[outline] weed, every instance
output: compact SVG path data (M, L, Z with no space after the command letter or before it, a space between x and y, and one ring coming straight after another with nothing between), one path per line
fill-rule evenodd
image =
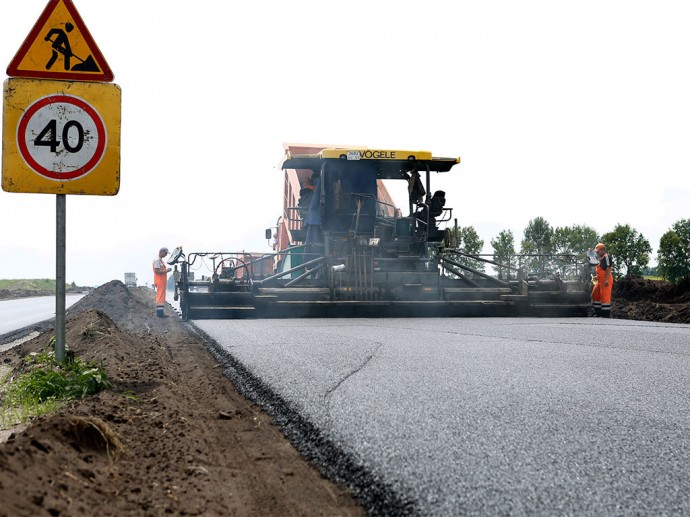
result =
M122 396L127 399L134 402L139 402L138 396L137 396L136 392L135 392L131 390L127 390L127 391L121 393Z
M91 323L82 329L81 334L82 337L94 339L98 336L109 335L110 333L108 329L96 323Z
M111 387L102 365L91 364L74 357L61 363L56 360L53 350L27 355L17 369L16 374L7 378L8 382L0 387L0 428L6 428L18 423L23 423L33 417L53 411L63 403L70 400L78 399Z
M93 450L104 451L112 460L112 454L124 448L117 434L103 421L95 417L71 416L68 419L68 431L71 436L81 447Z

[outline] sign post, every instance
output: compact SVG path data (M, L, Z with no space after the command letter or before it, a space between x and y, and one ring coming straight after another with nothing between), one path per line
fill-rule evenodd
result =
M66 194L58 194L56 197L56 321L55 350L56 358L59 362L63 362L65 355L65 332L66 298Z
M57 361L64 362L65 352L66 218L66 194L97 195L115 195L119 192L120 170L120 127L121 93L119 86L112 84L113 74L71 0L49 0L46 7L7 69L10 79L5 80L3 93L2 164L2 189L7 192L56 194L56 318L55 353Z

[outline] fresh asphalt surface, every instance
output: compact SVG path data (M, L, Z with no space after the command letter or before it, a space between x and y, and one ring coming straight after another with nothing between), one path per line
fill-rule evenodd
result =
M409 512L424 515L690 515L690 326L618 320L572 319L486 319L377 319L201 320L193 322L248 371L244 375L263 385L293 411L318 428L328 440L409 505Z

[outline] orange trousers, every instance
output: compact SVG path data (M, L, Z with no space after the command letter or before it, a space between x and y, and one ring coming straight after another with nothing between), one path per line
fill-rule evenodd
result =
M613 277L608 271L603 269L597 265L596 270L597 282L592 291L592 306L597 314L606 317L610 316L613 282L614 284ZM605 285L607 278L608 275L608 286Z
M158 274L154 273L154 282L156 289L156 309L164 308L166 301L167 274Z

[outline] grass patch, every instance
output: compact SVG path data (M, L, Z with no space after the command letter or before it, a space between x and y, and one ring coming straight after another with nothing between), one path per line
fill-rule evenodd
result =
M53 279L0 279L0 289L13 290L44 291L56 291L56 281ZM66 288L77 288L75 282L66 283Z
M56 284L54 279L0 279L0 289L17 290L15 289L38 290L55 290L55 286Z
M0 429L6 429L21 423L26 423L29 419L54 411L67 401L78 399L112 387L101 365L90 364L68 353L63 364L57 361L53 350L27 355L17 368L0 379Z

